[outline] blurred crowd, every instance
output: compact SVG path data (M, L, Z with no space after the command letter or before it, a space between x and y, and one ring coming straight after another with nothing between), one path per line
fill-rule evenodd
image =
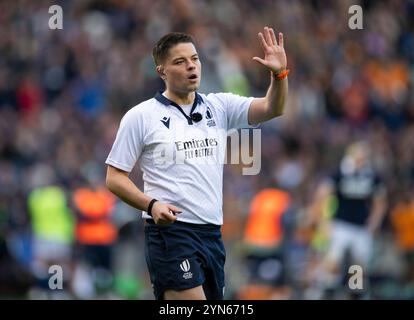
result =
M199 92L231 92L247 96L264 96L270 79L268 72L251 59L262 54L257 34L266 25L284 33L289 69L289 97L284 116L262 125L261 173L254 176L242 176L242 165L224 165L224 217L223 234L227 250L227 298L259 297L311 299L317 297L312 276L329 245L329 232L321 237L309 216L316 188L339 164L348 145L360 139L369 144L373 166L385 183L387 199L386 213L374 241L374 257L370 271L371 286L369 298L414 298L414 18L414 2L409 0L360 1L363 11L363 30L350 30L348 9L355 1L183 0L23 1L0 1L0 195L0 298L122 298L152 299L143 250L143 230L140 213L119 201L105 189L105 160L112 144L122 115L131 107L153 96L164 85L155 73L151 53L152 47L161 36L170 31L183 31L194 36L202 64L202 85ZM243 231L250 212L252 198L265 188L279 188L289 193L295 205L294 213L289 214L288 262L282 262L289 279L279 291L248 286L249 272L243 262L246 254ZM48 7L54 4L62 5L63 13L63 29L50 30ZM63 290L50 290L51 265L61 266L63 271ZM136 170L131 174L137 185L142 187L141 173ZM270 273L275 264L268 264L264 272ZM278 289L277 285L269 282L268 287Z

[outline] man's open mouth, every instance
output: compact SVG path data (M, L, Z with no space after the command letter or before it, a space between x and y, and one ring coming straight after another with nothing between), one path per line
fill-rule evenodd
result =
M193 74L189 76L188 79L192 79L190 80L197 79L198 78L196 74Z

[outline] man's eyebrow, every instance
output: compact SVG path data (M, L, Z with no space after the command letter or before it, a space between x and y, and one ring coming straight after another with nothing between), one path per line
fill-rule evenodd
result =
M183 57L179 57L175 58L171 61L176 62L178 60L182 59L186 59Z
M181 59L185 59L186 58L181 56L176 58L175 58L171 61L175 62ZM194 56L198 56L198 53L196 53L191 56L193 59Z

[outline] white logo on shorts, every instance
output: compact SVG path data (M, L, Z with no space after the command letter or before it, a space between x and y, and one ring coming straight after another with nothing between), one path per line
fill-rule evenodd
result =
M180 265L181 270L184 272L188 272L190 269L190 264L188 260L189 259L187 259L183 261Z
M190 271L189 273L190 268L190 264L188 260L189 259L185 259L180 265L181 270L184 272L183 277L183 278L188 279L192 278L193 276L193 275Z

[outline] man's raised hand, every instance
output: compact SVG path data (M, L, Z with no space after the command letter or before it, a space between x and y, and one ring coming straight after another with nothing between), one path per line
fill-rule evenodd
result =
M253 57L253 61L254 60L261 64L265 66L276 74L283 70L287 68L287 60L283 44L283 34L281 33L278 34L278 42L273 29L265 26L263 34L261 31L258 35L260 42L264 52L264 59L257 57Z

